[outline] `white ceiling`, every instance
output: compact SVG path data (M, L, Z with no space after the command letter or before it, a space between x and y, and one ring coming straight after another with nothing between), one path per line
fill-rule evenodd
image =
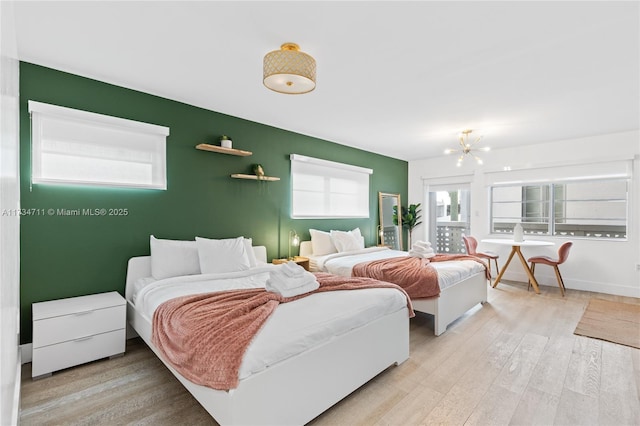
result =
M640 129L640 8L638 2L216 2L48 2L17 2L15 16L19 59L131 88L269 125L406 160L440 156L446 147L455 147L457 133L468 127L484 134L483 145L499 148ZM282 95L262 86L262 56L289 40L317 59L317 90L305 95ZM212 129L212 133L221 134L225 129Z

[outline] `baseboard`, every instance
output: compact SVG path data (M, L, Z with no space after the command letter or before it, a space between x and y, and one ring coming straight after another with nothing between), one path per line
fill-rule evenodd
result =
M631 297L640 298L640 287L635 287L612 284L591 281L567 279L563 277L566 289L570 289L600 293ZM523 272L513 272L507 271L502 279L520 282L528 283L528 276ZM557 281L555 275L546 276L542 275L539 277L536 273L536 279L541 286L557 287Z
M21 373L21 367L22 363L21 350L19 350L16 364L16 378L14 386L13 400L11 418L11 425L18 425L19 423L20 402L21 392L21 380L22 382Z

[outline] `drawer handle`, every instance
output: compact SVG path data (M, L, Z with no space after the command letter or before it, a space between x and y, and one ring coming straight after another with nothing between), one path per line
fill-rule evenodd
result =
M80 316L90 314L94 312L93 310L89 310L85 311L79 312L74 313L75 316Z
M86 336L84 337L79 338L72 340L75 342L79 342L91 339L95 336Z

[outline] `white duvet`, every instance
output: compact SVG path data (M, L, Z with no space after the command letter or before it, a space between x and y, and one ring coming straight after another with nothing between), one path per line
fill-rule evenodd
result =
M407 303L404 294L397 290L385 288L375 288L350 291L337 291L314 294L296 301L279 305L252 342L245 354L239 373L240 380L278 363L328 341L337 336L364 325L378 318L405 308ZM271 265L240 272L184 276L155 281L143 278L136 283L133 298L135 307L151 324L155 309L163 302L176 297L214 291L235 289L264 288L270 269L280 267Z
M393 250L386 247L370 247L361 250L337 253L323 256L312 256L314 264L318 271L323 271L342 276L351 277L353 266L359 263L390 258L407 256L408 252ZM429 263L437 270L440 289L442 290L478 273L484 273L484 267L478 262L470 260L439 262Z

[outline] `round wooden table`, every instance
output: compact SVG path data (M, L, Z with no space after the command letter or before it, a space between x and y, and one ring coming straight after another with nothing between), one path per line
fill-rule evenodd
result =
M501 245L508 245L512 247L512 249L507 261L503 266L492 286L494 288L497 286L512 259L515 254L517 254L531 282L535 292L538 294L540 293L538 284L525 259L521 252L521 247L533 247L554 246L553 242L534 240L515 241L512 239L482 239L482 243Z

